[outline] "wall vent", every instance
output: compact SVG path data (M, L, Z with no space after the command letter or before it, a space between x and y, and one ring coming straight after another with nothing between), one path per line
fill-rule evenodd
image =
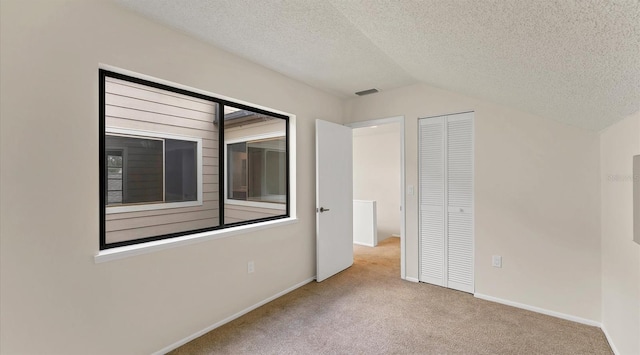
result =
M363 95L373 94L379 92L379 90L372 88L367 90L356 92L355 94L359 96L365 96Z

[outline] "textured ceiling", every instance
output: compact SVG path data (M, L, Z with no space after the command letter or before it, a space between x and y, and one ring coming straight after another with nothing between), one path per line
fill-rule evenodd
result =
M224 49L313 86L344 97L353 97L354 92L375 87L382 91L419 82L489 100L576 126L598 130L640 109L640 0L553 0L539 1L515 0L440 0L436 1L340 0L115 0L127 7L166 24L180 29Z

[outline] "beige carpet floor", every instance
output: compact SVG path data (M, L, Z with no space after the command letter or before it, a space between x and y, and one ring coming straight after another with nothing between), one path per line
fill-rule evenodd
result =
M188 343L172 352L174 354L612 354L611 350L601 329L474 298L469 294L426 284L400 280L399 259L399 238L388 238L375 248L355 246L355 262L352 267L321 283L312 282Z

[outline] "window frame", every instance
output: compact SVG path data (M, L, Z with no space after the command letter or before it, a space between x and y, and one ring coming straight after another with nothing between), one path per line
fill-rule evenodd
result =
M224 204L252 207L285 210L287 204L258 201L241 200L229 198L228 193L228 179L225 179L224 192ZM264 139L277 138L284 137L286 142L286 136L278 132L272 132L256 135L246 136L225 141L225 148L224 150L225 158L228 156L228 148L229 144L246 143L250 141ZM225 159L224 173L227 174L228 167L228 163Z
M240 230L246 230L256 228L260 229L271 225L278 220L289 223L295 219L295 208L292 196L295 192L295 177L292 173L292 161L295 165L295 150L291 148L295 143L295 137L291 137L292 131L291 127L295 119L293 115L234 99L163 80L100 64L98 71L98 96L99 173L99 252L96 259L103 253L113 259L113 255L119 251L114 248L120 248L125 256L129 255L132 250L141 250L146 247L157 249L160 244L153 242L163 242L162 246L170 243L169 239L175 239L176 244L181 244L192 238L210 239L212 231L219 235L235 235ZM224 132L224 110L225 106L254 112L285 120L286 164L286 200L284 213L280 215L230 223L225 223L224 215L225 209L225 188L219 188L219 225L215 227L197 229L112 243L106 243L106 217L107 213L106 198L107 169L106 165L106 96L105 83L107 77L113 78L193 97L211 102L217 103L218 147L218 186L225 187L225 170L226 164ZM201 161L197 166L201 173ZM202 142L197 149L202 150ZM198 195L203 189L199 186ZM184 136L176 139L184 140Z
M112 214L155 210L177 208L202 206L203 204L202 151L202 139L197 137L192 137L151 131L114 127L105 127L105 137L109 135L123 137L156 140L162 140L163 144L163 201L153 202L146 203L146 202L122 205L120 206L106 206L106 214ZM165 202L166 198L166 181L165 177L166 165L165 153L166 155L165 139L188 141L196 143L196 171L197 199L193 201ZM125 192L123 179L123 199ZM123 156L123 177L124 175L124 158ZM107 145L106 150L111 149Z

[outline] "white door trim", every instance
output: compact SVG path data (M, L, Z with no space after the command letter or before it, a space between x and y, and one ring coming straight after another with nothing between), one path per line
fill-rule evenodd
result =
M401 157L401 186L400 190L401 200L401 232L400 236L401 252L401 278L406 280L406 191L405 187L406 181L405 146L405 116L396 116L392 117L362 121L346 124L346 126L353 128L360 128L393 123L400 123Z

